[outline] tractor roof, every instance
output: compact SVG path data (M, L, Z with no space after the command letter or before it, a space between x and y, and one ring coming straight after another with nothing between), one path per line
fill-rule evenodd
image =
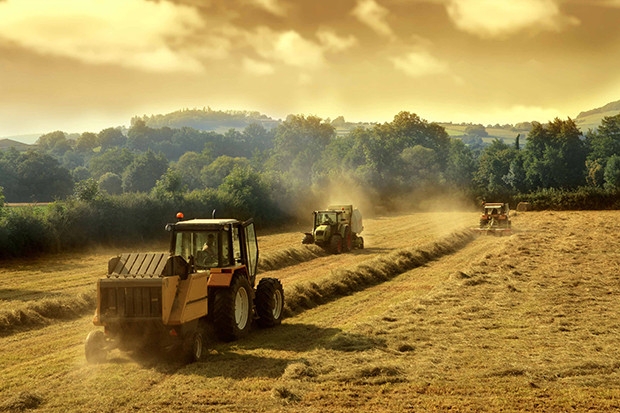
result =
M221 219L193 219L182 221L172 224L176 230L191 230L210 229L214 229L229 225L233 225L241 222L235 219L229 219L223 218Z

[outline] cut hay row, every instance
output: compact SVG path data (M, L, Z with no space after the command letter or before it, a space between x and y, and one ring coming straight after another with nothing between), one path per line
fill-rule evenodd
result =
M450 235L438 241L426 245L420 248L402 249L365 262L351 269L340 269L333 271L330 277L320 284L312 281L296 284L286 291L285 310L287 316L292 316L325 303L389 280L399 275L461 249L476 237L472 230L464 230Z
M314 245L304 245L306 246L293 247L270 253L260 257L258 267L261 272L278 270L290 266L328 255L322 248Z
M76 319L94 310L96 299L95 292L88 294L80 294L74 297L64 298L45 299L31 303L23 308L11 310L7 310L0 312L0 336L4 336L27 329L42 327L49 324L55 320L65 320Z

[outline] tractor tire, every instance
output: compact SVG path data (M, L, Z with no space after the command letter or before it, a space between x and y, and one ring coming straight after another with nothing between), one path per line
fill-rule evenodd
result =
M216 334L222 341L234 341L246 335L250 331L252 316L252 290L248 279L242 275L234 275L231 285L227 288L214 288L215 297L213 303L213 322Z
M203 337L200 331L196 331L184 340L183 345L183 352L185 359L188 363L198 362L202 359L204 348L204 342Z
M343 245L342 238L340 235L333 235L330 241L330 249L333 254L338 254L342 253L343 249Z
M280 324L283 316L284 298L283 288L281 282L275 278L262 278L257 286L255 302L256 311L258 316L257 322L259 326L263 328L272 327Z
M352 235L351 231L349 227L345 227L345 233L343 241L343 250L344 252L348 252L352 250L353 249L352 240Z
M106 341L104 333L98 330L96 331L91 331L87 336L85 343L85 354L87 362L90 363L96 364L105 362L107 356Z

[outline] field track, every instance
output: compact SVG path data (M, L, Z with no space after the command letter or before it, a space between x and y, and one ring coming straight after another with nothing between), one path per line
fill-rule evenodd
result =
M617 411L620 407L620 242L618 238L620 212L526 212L513 217L514 234L510 237L474 236L466 229L476 225L478 213L421 213L364 220L365 249L341 255L327 255L315 247L301 246L301 232L266 235L259 239L264 270L260 276L280 277L284 285L289 316L279 328L253 331L249 337L233 344L209 343L210 353L203 362L185 366L153 354L132 356L114 350L105 364L89 365L84 360L83 341L91 326L95 280L106 272L108 257L122 251L103 251L10 262L0 269L0 411L8 411L220 411L378 411Z

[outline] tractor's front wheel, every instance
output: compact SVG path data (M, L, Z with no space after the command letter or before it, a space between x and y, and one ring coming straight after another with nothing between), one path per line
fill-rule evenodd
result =
M342 238L340 235L333 235L330 241L330 248L331 252L335 254L339 254L342 253L343 249L343 245Z
M352 239L352 235L351 231L349 227L345 227L345 233L343 243L343 250L344 252L348 252L352 250L353 248Z
M247 278L242 275L235 275L229 288L214 288L215 297L213 303L213 321L216 333L221 340L228 341L234 341L244 336L248 333L251 326L252 303L251 299L252 295L251 287Z
M203 337L200 331L195 331L190 337L186 338L183 344L183 352L186 358L189 363L200 361L203 355L204 348L204 344Z
M257 286L255 302L256 310L258 317L257 323L261 327L272 327L280 324L282 319L284 303L284 294L281 282L275 278L262 278Z
M87 362L92 363L101 363L105 361L107 357L106 341L104 333L98 330L96 331L91 331L87 336L85 343L85 354Z

